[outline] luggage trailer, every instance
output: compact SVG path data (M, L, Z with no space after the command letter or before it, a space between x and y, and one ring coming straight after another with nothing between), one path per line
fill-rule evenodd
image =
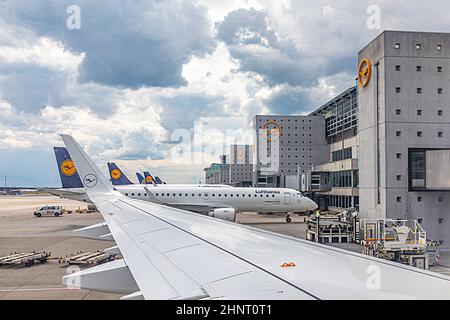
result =
M111 253L109 253L102 251L95 251L93 252L79 252L76 254L72 254L65 257L62 257L57 261L62 264L66 263L70 265L93 265L100 264L114 260L116 255Z
M0 266L10 265L14 265L18 266L23 265L29 267L37 263L46 263L51 255L51 252L39 251L32 251L34 252L22 253L12 253L8 255L0 257Z

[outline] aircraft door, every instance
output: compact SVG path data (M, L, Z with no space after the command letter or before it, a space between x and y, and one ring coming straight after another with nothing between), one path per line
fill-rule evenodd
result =
M289 192L285 192L287 193L284 193L284 204L286 205L290 205L291 201L291 194Z

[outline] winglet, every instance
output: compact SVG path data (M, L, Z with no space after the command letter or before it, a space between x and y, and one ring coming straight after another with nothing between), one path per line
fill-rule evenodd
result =
M93 193L101 193L112 192L112 186L103 174L72 136L63 134L61 136L68 151L70 156L74 162L81 179L82 183L89 195L89 196Z

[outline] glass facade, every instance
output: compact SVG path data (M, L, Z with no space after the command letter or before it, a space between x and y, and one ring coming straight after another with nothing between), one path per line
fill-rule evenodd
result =
M425 157L425 150L417 150L409 152L410 172L410 184L411 188L426 188L425 179L426 174Z
M346 171L342 171L332 172L330 174L330 181L331 187L346 188L354 187L358 187L358 171L356 170L344 170Z
M332 152L332 161L338 161L352 158L352 148L350 147L348 148L347 148L339 150Z
M337 97L310 114L311 115L317 115L321 114L326 116L326 135L328 139L349 129L357 128L358 120L358 93L356 87L352 87L345 91Z

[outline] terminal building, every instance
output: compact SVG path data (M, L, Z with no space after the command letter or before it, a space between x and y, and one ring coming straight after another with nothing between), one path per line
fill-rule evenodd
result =
M358 76L356 86L349 88L308 115L258 115L252 120L256 135L252 185L256 187L287 187L301 190L314 199L322 210L341 211L350 207L358 208L361 219L396 219L417 220L426 232L429 239L439 242L441 249L450 249L450 152L450 33L384 31L358 53ZM261 160L272 154L275 142L277 158L271 157L272 165L269 171Z
M205 181L206 184L225 184L237 187L248 187L252 186L253 172L253 161L252 159L253 153L251 145L230 145L230 155L224 155L220 157L220 163L215 163L204 169Z
M418 221L426 231L429 238L440 242L442 248L450 248L450 147L450 34L442 33L408 32L385 31L381 34L358 53L359 71L359 157L359 183L360 213L362 218L398 218Z
M357 134L358 122L358 91L356 86L348 89L319 108L311 113L310 116L322 116L325 120L325 128L326 142L328 146L328 152L326 162L314 165L307 175L307 185L303 190L311 191L311 196L322 209L334 211L339 211L343 208L355 207L359 208L359 198L358 185L359 181L358 162L359 151Z
M314 164L323 163L327 161L328 147L325 136L325 120L323 116L291 116L269 115L256 115L253 120L253 127L255 130L255 164L253 180L253 185L257 187L282 187L299 189L300 177L311 169ZM270 166L262 160L267 157L270 158Z

